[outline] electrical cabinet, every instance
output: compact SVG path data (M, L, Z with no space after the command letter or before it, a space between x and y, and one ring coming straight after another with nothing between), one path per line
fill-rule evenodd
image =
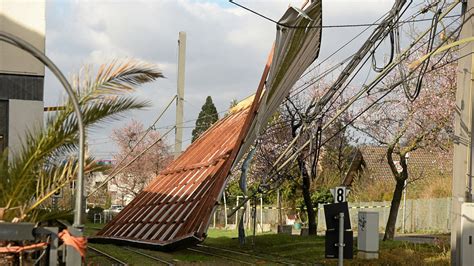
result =
M379 214L376 212L360 211L358 215L358 236L357 241L358 253L358 257L365 259L374 259L378 258L379 244L379 235L378 231L379 219Z
M461 265L474 265L474 203L463 203L461 206Z

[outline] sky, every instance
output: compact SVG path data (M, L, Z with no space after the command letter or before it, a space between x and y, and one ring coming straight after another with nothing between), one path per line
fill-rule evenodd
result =
M119 120L89 131L88 140L91 154L100 159L112 158L116 146L110 138L113 129L121 127L132 119L140 121L148 128L176 93L177 53L177 38L180 31L187 32L184 117L184 148L190 143L191 133L201 106L209 94L212 98L221 117L233 99L240 100L255 92L269 51L275 38L276 27L273 23L263 19L224 0L180 0L60 1L47 1L46 14L46 54L69 76L77 72L86 64L93 68L117 58L121 59L134 58L156 64L166 77L139 88L135 96L152 101L153 106L145 110L128 113ZM388 11L394 0L323 0L323 25L372 23ZM290 4L299 7L304 0L237 0L235 1L278 21ZM323 29L320 56L316 63L330 54L341 45L352 38L364 28ZM45 80L45 106L58 105L64 96L60 85L48 71ZM368 35L369 31L330 60L323 66L331 66L354 52ZM163 133L175 123L175 109L173 104L158 124L157 129ZM175 136L169 135L166 142L171 146Z

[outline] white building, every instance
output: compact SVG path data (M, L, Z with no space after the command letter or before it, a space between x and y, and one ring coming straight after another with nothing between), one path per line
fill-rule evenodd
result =
M118 187L115 180L109 180L104 188L99 192L94 193L94 195L88 199L88 204L102 206L106 206L106 198L109 197L111 205L119 205L126 206L133 198L133 197L126 189ZM86 190L87 194L93 191L102 184L108 179L109 175L102 172L93 172L88 178L86 185ZM97 163L103 165L107 165L113 168L114 160L98 160ZM122 177L119 173L118 178Z
M21 141L28 130L34 130L42 127L44 107L43 103L45 66L35 58L22 50L4 42L0 42L0 151L7 147L14 153L21 147ZM29 42L41 51L45 52L45 0L24 1L12 0L0 0L0 30L13 34Z

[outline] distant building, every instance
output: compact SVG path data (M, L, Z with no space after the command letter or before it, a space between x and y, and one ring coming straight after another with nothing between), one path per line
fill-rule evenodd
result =
M17 152L21 146L21 141L27 131L41 128L43 124L43 110L44 80L45 68L43 64L26 52L7 43L0 42L0 152L9 147L10 152ZM13 34L29 42L41 51L45 52L45 0L30 1L0 0L0 30Z
M387 152L387 147L379 146L362 146L354 156L349 170L343 183L345 186L350 186L356 177L363 174L366 177L375 181L392 181L394 178L388 163L386 152ZM441 152L437 150L433 150L420 148L412 152L410 152L407 160L408 170L410 178L424 178L435 174L440 176L450 174L452 173L452 151L446 152ZM393 154L394 164L399 168L399 158L397 154Z
M88 204L102 206L106 206L106 198L109 197L111 205L120 205L125 206L134 198L129 193L125 193L123 189L120 189L111 179L104 188L102 193L106 193L98 195L99 192L88 200ZM86 187L87 193L92 191L106 181L109 175L103 172L93 172L90 176L86 183ZM100 165L104 165L112 167L115 162L115 159L103 159L95 161Z

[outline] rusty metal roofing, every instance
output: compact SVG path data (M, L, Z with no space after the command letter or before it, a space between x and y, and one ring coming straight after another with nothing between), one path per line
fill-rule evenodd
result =
M265 124L270 114L274 112L301 74L318 55L321 34L320 29L307 31L309 27L321 24L321 1L314 1L305 11L307 16L301 16L300 11L290 8L282 18L282 22L291 27L285 30L278 28L277 39L270 53L252 104L227 116L207 131L165 170L158 175L139 195L90 241L115 242L139 245L152 245L159 248L174 248L204 240L211 216L222 193L227 177L232 166L248 149L252 145L259 128ZM269 74L272 60L276 60L277 64L272 67L272 74L268 81L270 86L261 97ZM256 125L254 122L256 115L263 114ZM257 109L263 101L266 108ZM248 137L250 131L252 137Z
M246 137L245 142L237 158L236 162L245 154L266 124L268 120L274 113L280 105L284 98L288 96L290 90L298 80L306 69L313 63L318 56L321 42L322 27L322 0L313 1L303 10L292 7L289 8L278 22L273 61L266 84L266 90L262 98L257 114Z
M232 161L230 157L235 155L235 151L239 146L238 139L249 114L250 108L245 108L226 117L217 123L197 140L179 157L153 180L135 199L98 233L98 238L163 246L182 241L202 241L205 236L210 216L218 199L218 194L223 186L230 167L225 167Z

